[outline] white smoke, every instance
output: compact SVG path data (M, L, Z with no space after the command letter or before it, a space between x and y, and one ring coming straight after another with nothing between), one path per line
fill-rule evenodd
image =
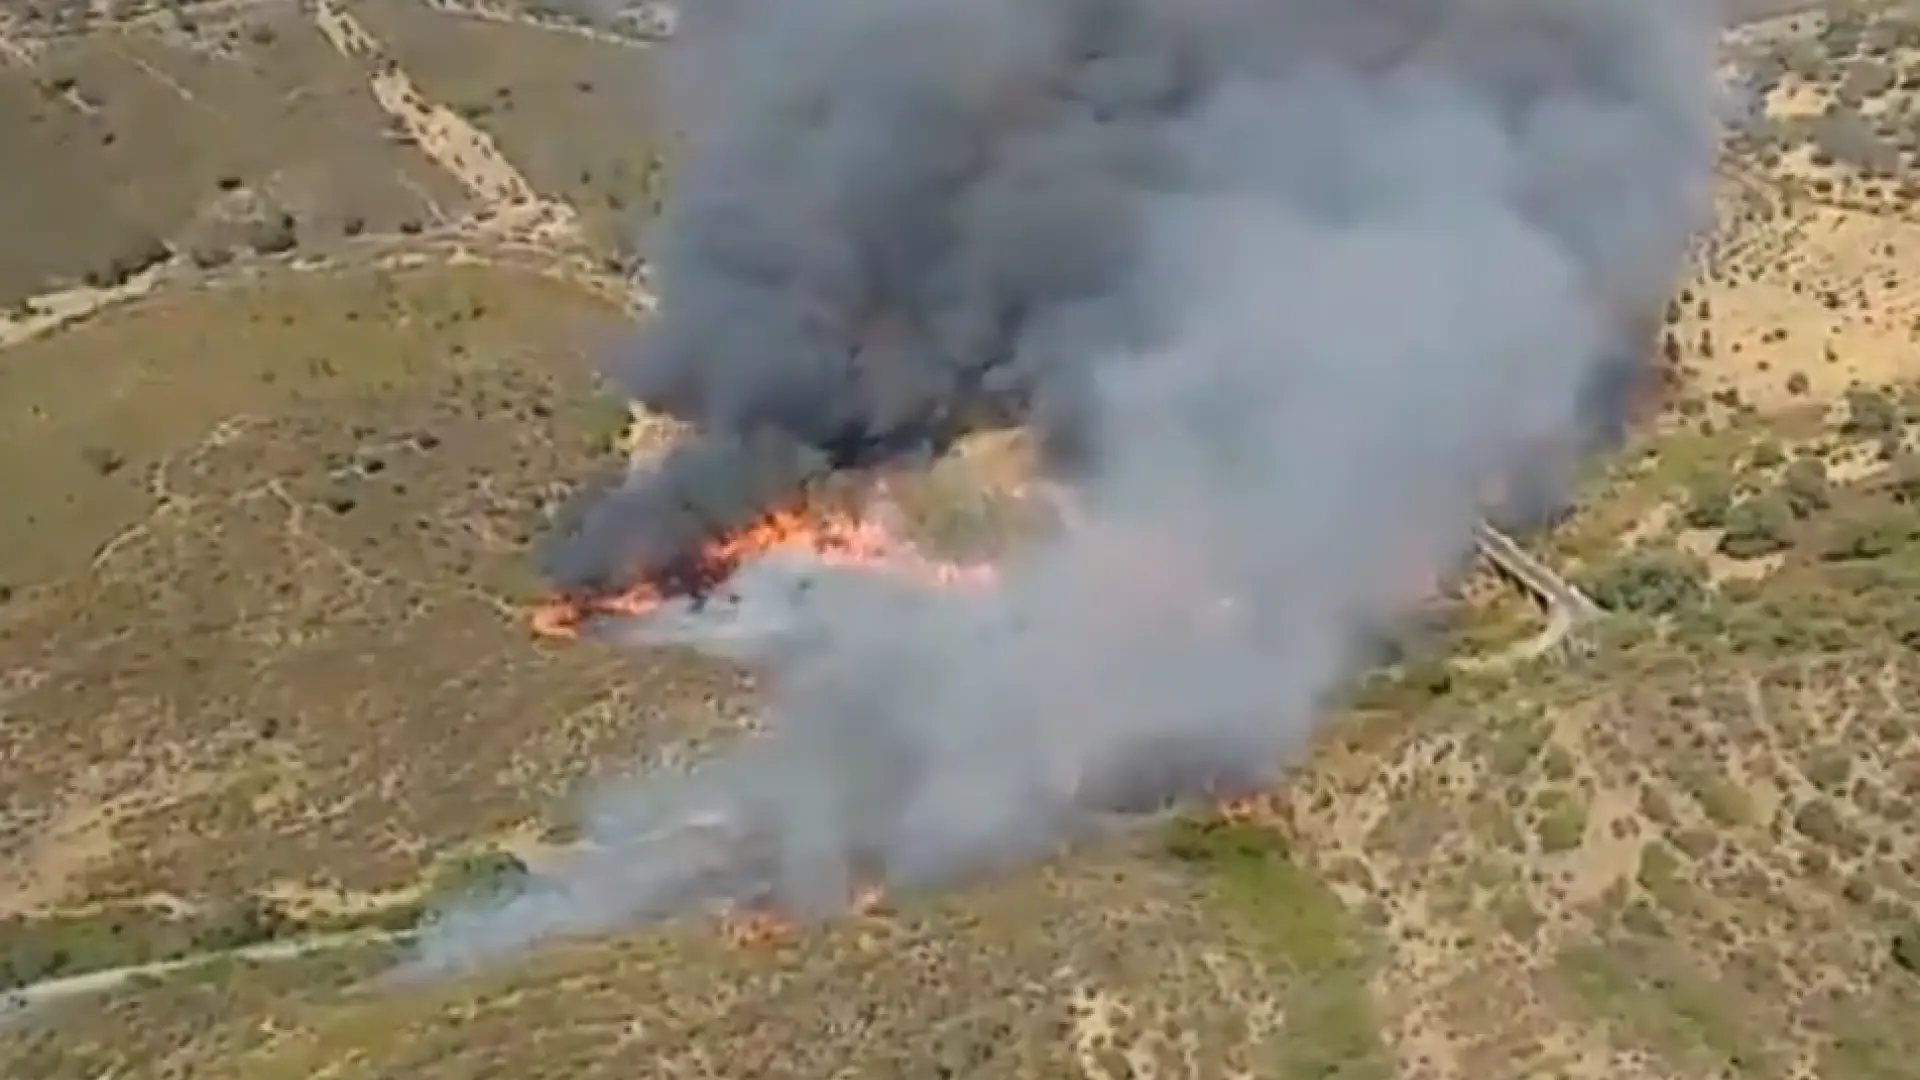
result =
M771 899L803 915L837 911L857 875L914 885L947 883L1046 853L1098 811L1259 781L1297 749L1396 609L1407 568L1449 566L1466 551L1483 492L1496 480L1563 476L1596 431L1612 425L1694 228L1704 220L1717 136L1713 12L1683 0L1043 0L738 0L690 22L689 138L661 251L662 310L633 382L699 405L709 427L776 415L837 432L845 417L930 416L950 388L1002 375L1079 445L1074 479L1091 524L1014 553L990 591L796 587L791 569L749 568L728 607L674 612L628 631L640 642L729 640L752 656L777 639L764 738L684 774L642 776L602 797L583 861L516 901L447 919L427 938L428 955L467 956L558 932L657 918L720 896ZM1143 609L1140 584L1115 575L1105 542L1131 534L1173 546L1201 604ZM850 369L830 342L838 313L878 303L903 308L918 331ZM584 542L604 553L650 521L616 496Z

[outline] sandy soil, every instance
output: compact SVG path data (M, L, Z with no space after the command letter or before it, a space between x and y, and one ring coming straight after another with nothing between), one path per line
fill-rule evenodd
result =
M1913 374L1912 335L1920 317L1920 266L1912 261L1920 251L1920 224L1857 210L1815 205L1787 208L1761 230L1751 245L1730 252L1725 262L1696 283L1696 300L1675 329L1689 362L1699 367L1708 390L1735 389L1743 399L1763 408L1784 407L1804 399L1832 399L1854 383L1883 383Z

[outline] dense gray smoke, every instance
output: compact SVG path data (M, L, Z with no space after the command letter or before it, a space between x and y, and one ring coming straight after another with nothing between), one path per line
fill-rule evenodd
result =
M449 919L433 940L444 952L676 911L693 895L768 896L802 913L834 910L856 871L897 884L939 883L1045 852L1101 813L1258 780L1299 746L1373 633L1399 615L1407 572L1460 558L1490 484L1549 487L1620 422L1656 317L1707 203L1715 147L1714 10L1691 0L704 0L686 10L672 56L672 101L685 141L652 257L661 306L617 374L635 398L695 422L702 437L594 502L547 554L557 579L582 587L652 570L710 532L754 515L815 471L932 452L983 419L1028 420L1089 509L1088 524L1015 554L995 589L950 593L820 582L800 641L778 650L765 737L688 773L643 775L606 796L581 864L504 908ZM1159 593L1109 557L1140 538L1175 556ZM658 634L698 641L685 612Z

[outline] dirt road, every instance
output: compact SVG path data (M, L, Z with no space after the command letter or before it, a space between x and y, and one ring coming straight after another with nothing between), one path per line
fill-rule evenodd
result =
M156 978L228 962L264 963L297 959L324 953L372 946L404 944L414 938L413 932L359 932L320 935L268 942L231 950L216 950L163 961L117 967L46 980L0 993L0 1020L12 1018L36 1008L111 991L143 977Z

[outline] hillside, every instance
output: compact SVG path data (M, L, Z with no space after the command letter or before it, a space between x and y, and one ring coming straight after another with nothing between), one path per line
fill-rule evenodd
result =
M1920 1052L1920 735L1905 716L1920 683L1920 374L1906 359L1920 321L1920 16L1885 7L1792 12L1729 33L1728 67L1756 104L1722 163L1719 222L1669 309L1660 346L1678 378L1664 412L1587 482L1572 516L1527 544L1610 611L1536 657L1541 613L1494 574L1473 575L1417 651L1358 687L1274 795L1279 814L1250 824L1185 817L950 894L906 895L773 948L736 949L700 919L556 944L499 968L417 985L379 979L425 911L536 870L575 838L574 796L608 771L740 733L756 701L747 674L684 652L532 640L525 613L540 591L528 546L579 479L619 463L630 418L597 388L592 360L634 317L633 232L658 197L660 138L649 126L646 19L499 5L457 8L394 0L75 4L37 2L0 12L0 144L19 165L0 200L0 666L0 985L33 1003L0 1023L0 1077L333 1080L656 1076L1044 1078L1904 1080ZM912 524L935 542L997 524L998 497L1025 476L1017 444L982 438L930 472L897 479Z

